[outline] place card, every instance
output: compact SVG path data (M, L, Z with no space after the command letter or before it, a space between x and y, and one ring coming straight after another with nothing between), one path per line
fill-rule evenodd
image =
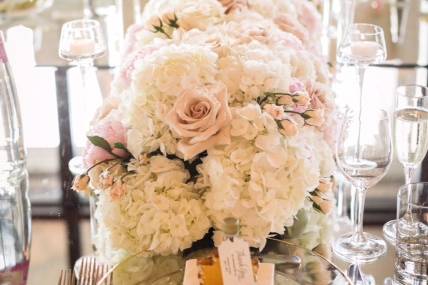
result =
M248 243L243 240L235 238L233 241L229 240L224 241L218 248L221 269L223 282L223 285L236 285L238 284L255 285L255 281L253 272L250 252Z

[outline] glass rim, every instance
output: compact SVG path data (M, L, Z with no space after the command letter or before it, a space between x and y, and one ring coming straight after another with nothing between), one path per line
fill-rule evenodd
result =
M63 24L62 29L68 28L77 29L81 30L92 29L100 27L100 25L99 21L92 19L75 19L77 20L72 20L67 22Z
M358 32L362 34L369 35L379 35L384 33L383 28L377 25L368 23L353 23L352 25L351 23L350 30L353 32ZM374 29L371 31L366 31L362 32L357 29L359 27L370 28Z
M408 84L404 85L401 85L397 87L395 92L398 97L417 98L428 98L428 87L422 85L416 84ZM423 94L422 96L418 96L419 94L416 95L416 96L413 94L411 95L406 92L408 90L421 90Z

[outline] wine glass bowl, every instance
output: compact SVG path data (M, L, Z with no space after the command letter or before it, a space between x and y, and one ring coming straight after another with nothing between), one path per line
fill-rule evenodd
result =
M428 148L428 88L417 85L406 85L404 86L399 86L396 91L396 102L394 115L395 123L395 146L398 159L404 168L405 178L405 184L412 183L413 174L426 155ZM396 233L396 219L386 223L383 228L384 237L393 244L395 243Z
M371 64L381 63L386 59L387 55L386 46L383 29L380 27L375 25L362 23L356 23L351 25L347 33L346 33L339 46L337 60L339 63L358 66L367 66Z
M421 163L425 156L428 149L428 90L426 87L415 85L409 85L407 86L401 86L397 88L396 106L395 115L395 142L398 160L402 163L405 168L410 167L415 168ZM406 180L406 184L411 182Z
M81 19L68 22L64 24L61 31L59 51L59 56L64 59L69 61L92 60L103 55L106 51L106 46L100 24L98 21L86 19Z
M385 110L375 111L364 111L360 120L353 111L348 111L338 142L336 152L337 160L339 168L350 182L356 187L370 188L377 184L383 178L390 164L392 157L392 148L391 150L389 119ZM358 128L360 124L364 129L359 138L358 144Z
M373 235L363 232L363 216L365 195L367 190L377 184L386 175L392 159L392 148L389 118L387 112L383 110L376 110L364 109L361 114L352 111L348 111L345 117L343 126L338 139L336 150L336 159L339 169L350 183L356 188L357 196L354 216L356 219L353 232L344 235L337 239L333 247L335 253L344 260L352 262L366 262L373 261L386 252L386 245L383 240Z

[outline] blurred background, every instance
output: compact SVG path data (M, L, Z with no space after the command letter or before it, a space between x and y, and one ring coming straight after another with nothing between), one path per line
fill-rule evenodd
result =
M0 27L6 36L10 60L14 73L23 116L25 143L28 150L28 168L30 175L30 193L33 215L33 240L29 284L55 284L57 275L49 276L45 273L48 266L52 272L58 272L78 257L90 251L88 216L89 212L87 201L69 190L71 175L68 170L68 161L72 156L80 154L85 143L85 134L81 119L88 110L93 111L108 94L114 70L120 58L120 47L127 27L138 20L146 1L129 0L0 0ZM384 27L388 48L388 61L381 66L369 67L364 87L365 104L376 104L389 110L393 108L395 87L402 84L420 84L426 86L428 79L428 0L369 0L356 2L356 22L368 22ZM96 62L97 69L96 74L99 84L93 81L91 96L85 96L80 85L79 71L58 57L58 45L61 26L65 21L89 16L100 21L107 39L108 54ZM386 178L374 188L369 190L366 205L365 224L380 225L395 217L395 199L399 186L405 181L401 165L395 160ZM358 95L358 86L356 82L343 79L353 77L350 72L343 70L336 75L334 87L339 106L356 102ZM330 31L328 23L324 32L324 52L333 68L335 64L335 31ZM329 12L333 14L336 0L318 0L318 4L325 15L326 2L330 5ZM420 180L427 179L428 173L420 172ZM428 164L425 160L425 171Z

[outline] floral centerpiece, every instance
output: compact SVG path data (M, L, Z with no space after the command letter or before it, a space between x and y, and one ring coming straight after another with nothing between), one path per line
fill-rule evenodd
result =
M132 26L127 33L122 62L113 81L111 95L100 109L92 124L85 158L88 172L75 180L74 189L81 191L91 191L98 196L97 220L99 224L98 251L112 261L137 253L147 256L163 256L174 255L187 249L214 229L213 240L221 239L220 225L227 216L239 219L241 227L240 236L256 248L262 248L270 235L288 235L311 249L322 243L328 214L332 207L331 178L334 163L331 148L334 112L327 67L320 54L320 16L310 1L298 0L152 0L146 5L142 24Z

